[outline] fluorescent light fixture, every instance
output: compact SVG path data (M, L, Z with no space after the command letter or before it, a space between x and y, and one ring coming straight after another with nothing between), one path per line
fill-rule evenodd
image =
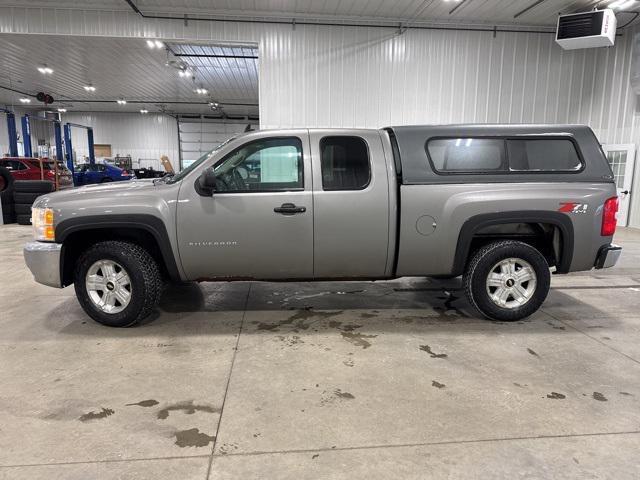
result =
M22 98L20 98L19 101L24 104L26 104L31 103L31 99L24 97Z
M191 76L191 73L189 69L179 70L179 76L182 77L187 77Z
M86 85L85 87L84 85L84 90L88 92L95 92L96 90L96 88L94 86L90 85Z
M147 41L146 39L146 43L149 49L161 49L164 47L164 43L158 40L152 40L148 39Z
M197 88L195 91L195 93L202 95L204 95L208 94L208 90L204 88L200 87L202 88Z
M53 72L53 70L45 65L46 66L38 67L38 71L43 74L52 74Z
M128 102L126 100L122 99L118 99L117 102L120 105L124 105Z
M148 110L146 109L141 109L140 112L142 114L147 114L148 112Z
M67 111L67 109L65 108L58 108L57 111L61 113L66 113Z

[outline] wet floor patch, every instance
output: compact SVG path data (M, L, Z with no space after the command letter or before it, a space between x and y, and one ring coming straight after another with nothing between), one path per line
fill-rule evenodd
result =
M114 414L116 412L112 409L103 407L98 411L92 411L84 414L79 417L80 422L87 422L89 421L103 419Z
M176 439L175 444L182 448L191 447L206 447L210 443L214 442L216 437L200 432L198 428L193 428L188 430L178 431L175 434Z
M602 393L598 392L593 392L592 397L595 400L603 402L609 401L608 400Z
M442 389L446 387L446 385L435 380L432 381L432 386L439 389Z
M145 400L135 403L131 403L125 405L127 406L138 406L148 408L159 404L159 402L153 399L148 399L150 400Z
M565 395L557 392L551 392L549 395L548 393L546 397L550 399L565 399L566 397Z
M198 412L213 413L219 413L221 409L206 405L200 405L196 404L192 401L185 402L181 402L167 406L158 411L157 418L163 420L169 417L170 412L179 411L189 415L194 414L197 410Z
M420 344L419 349L429 354L431 358L447 358L448 355L444 353L434 353L429 345L421 345Z

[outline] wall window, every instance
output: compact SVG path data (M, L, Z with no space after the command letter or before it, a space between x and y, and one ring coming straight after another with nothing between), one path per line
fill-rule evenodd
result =
M428 142L427 149L435 171L445 173L486 172L495 172L506 171L506 166L504 150L504 140L498 139L456 138L449 139L435 139Z
M567 139L518 139L516 140L507 140L510 169L513 171L576 171L582 169L582 164L573 142Z
M320 142L322 181L324 190L360 190L366 188L370 181L371 174L368 149L365 141L361 137L347 136L332 136L323 138Z
M302 142L296 137L288 138L267 138L254 141L244 145L230 154L214 167L218 183L215 190L223 192L270 191L281 191L303 189L303 169Z

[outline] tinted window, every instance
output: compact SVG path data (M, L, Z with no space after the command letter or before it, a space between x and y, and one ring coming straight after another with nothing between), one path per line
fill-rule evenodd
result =
M513 171L576 171L581 169L582 164L573 142L567 139L524 139L522 140L507 140L510 169Z
M498 139L454 138L452 139L435 139L428 142L427 149L435 170L439 172L448 173L481 172L494 172L506 170L505 164L503 140Z
M302 142L295 136L290 138L268 138L255 141L244 145L230 154L214 167L218 183L216 189L221 192L228 191L238 192L247 191L273 191L299 189L303 188L303 173Z
M370 182L370 165L367 144L362 138L345 136L323 137L320 143L323 190L359 190L365 188Z

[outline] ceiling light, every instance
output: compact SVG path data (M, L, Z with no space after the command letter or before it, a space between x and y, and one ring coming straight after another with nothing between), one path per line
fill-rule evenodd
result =
M67 111L67 109L65 108L58 108L57 111L61 113L66 113Z
M147 41L146 39L147 46L151 49L162 49L164 46L163 42L162 42L158 40L152 40L148 39Z
M53 72L53 70L45 65L46 66L38 67L38 71L43 74L52 74Z
M22 98L20 98L19 101L24 104L31 103L31 99L24 97Z
M122 99L118 99L117 102L120 105L124 105L128 102L126 100Z
M614 1L608 5L608 8L622 10L626 9L636 4L636 0L616 0Z
M95 92L96 90L96 88L94 86L90 85L86 85L85 87L84 85L84 90L88 92Z
M190 70L185 68L186 69L181 70L178 72L180 77L187 77L191 76L191 74Z
M140 112L142 114L147 114L148 112L148 110L146 109L141 109Z
M208 94L208 90L204 88L200 87L202 88L197 88L195 91L195 93L199 94L204 95Z
M210 102L209 101L209 105L213 111L219 107L219 103L214 101Z

